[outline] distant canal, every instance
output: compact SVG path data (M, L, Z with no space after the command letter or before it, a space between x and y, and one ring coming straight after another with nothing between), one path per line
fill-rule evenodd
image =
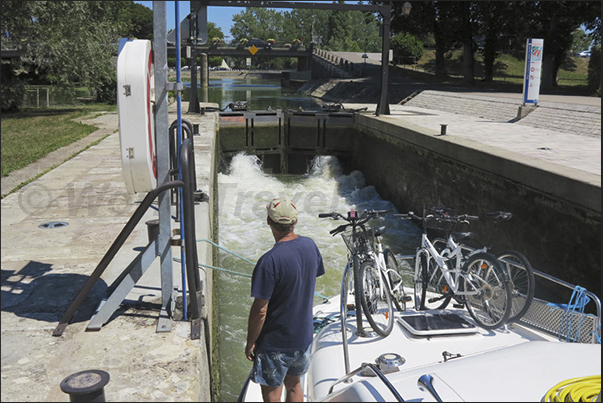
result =
M249 110L265 110L268 108L275 110L278 108L289 109L296 109L302 108L309 111L320 111L322 102L319 100L311 97L301 96L293 90L282 88L279 79L244 78L244 74L241 78L232 78L210 79L207 91L207 98L209 102L218 104L220 108L226 107L229 103L233 103L239 101L246 102ZM190 82L184 82L183 101L189 101ZM198 99L202 102L205 89L198 89Z

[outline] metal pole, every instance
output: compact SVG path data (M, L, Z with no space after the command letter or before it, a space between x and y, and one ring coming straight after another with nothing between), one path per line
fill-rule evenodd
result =
M388 74L389 44L391 13L391 5L381 7L381 13L383 18L382 31L383 36L382 45L381 91L380 100L376 112L376 116L383 114L390 114L388 98Z
M176 58L177 84L181 83L180 61L181 55L180 24L180 1L175 1L175 26L176 48ZM183 319L187 321L186 281L186 271L185 254L184 249L181 244L181 273L182 283L183 305ZM177 120L178 124L177 133L177 142L178 156L180 156L180 152L182 144L182 128L181 105L181 91L177 90ZM184 242L184 220L180 219L180 231L181 241ZM179 157L178 165L178 179L182 181L182 170L181 161ZM182 189L179 189L179 204L181 215L182 213L182 201L183 193Z
M153 49L155 72L155 125L156 135L157 183L162 184L171 180L170 169L170 138L168 128L169 117L168 112L168 95L166 86L168 82L167 63L167 14L165 1L153 1L154 41ZM172 248L170 243L171 233L171 192L165 192L158 195L159 233L157 238L158 252L160 257L161 273L162 306L157 328L157 332L166 332L171 330L171 324L175 302L173 279L173 269Z
M191 39L192 45L191 54L192 58L191 65L191 86L190 90L188 112L191 113L200 113L200 108L198 99L197 88L197 10L192 8L191 7L190 21ZM193 2L191 2L192 7Z

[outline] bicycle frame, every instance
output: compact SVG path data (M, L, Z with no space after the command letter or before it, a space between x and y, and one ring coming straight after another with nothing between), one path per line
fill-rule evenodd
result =
M418 249L415 261L415 282L420 281L422 268L421 263L421 254L426 254L427 259L433 259L436 263L437 269L431 274L430 283L438 271L440 271L454 295L476 295L478 291L473 282L473 278L468 276L462 272L462 264L468 257L482 250L472 251L468 256L462 256L462 246L454 241L454 239L449 234L445 248L440 254L436 249L425 233L422 233L421 245ZM459 291L460 278L467 278L473 290Z
M388 269L385 260L385 256L382 245L380 236L375 236L376 251L369 251L369 255L374 261L376 266L383 275L389 291L392 296L395 291L402 287L403 287L403 281L400 281L397 286L393 288L391 283L389 274L393 272L393 275L402 279L399 273L394 270Z

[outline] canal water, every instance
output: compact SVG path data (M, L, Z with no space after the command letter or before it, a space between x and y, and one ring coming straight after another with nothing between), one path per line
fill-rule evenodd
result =
M332 237L328 232L343 222L317 218L320 212L338 212L345 215L351 208L361 211L365 209L395 209L392 203L382 199L374 187L366 183L362 173L357 170L345 175L336 157L326 156L316 157L305 175L270 175L263 172L260 160L254 156L239 154L233 158L226 171L218 174L219 195L218 210L218 241L221 246L253 262L274 245L272 234L266 222L266 204L273 198L285 195L293 199L298 209L299 218L295 233L313 238L323 256L326 274L317 280L316 293L329 297L339 293L343 271L347 258L347 250L340 236ZM249 308L252 302L250 295L250 278L254 265L238 257L222 251L218 255L218 266L230 271L217 271L215 278L214 299L217 315L215 319L219 328L215 336L219 357L219 387L221 401L236 401L252 365L244 356ZM420 240L420 231L408 221L385 218L371 224L385 224L388 229L383 241L396 254L412 254ZM231 88L226 90L234 94L244 91L249 98L241 99L262 105L290 102L302 102L306 105L311 105L312 99L300 99L291 94L283 94L279 86L272 91L266 89L264 81L256 88L246 86L244 90ZM233 101L222 94L221 106ZM315 296L315 303L320 303L322 298Z
M269 108L276 110L277 108L286 109L299 109L300 107L307 111L321 111L322 101L311 97L301 96L291 89L282 88L279 79L269 79L247 78L238 78L209 79L209 82L207 98L209 102L218 104L221 109L232 103L239 101L246 102L249 110L265 110ZM183 100L189 100L190 82L184 82ZM198 89L198 99L203 100L203 89Z

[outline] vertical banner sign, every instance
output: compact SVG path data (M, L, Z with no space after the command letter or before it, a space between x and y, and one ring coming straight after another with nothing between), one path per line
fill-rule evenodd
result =
M523 95L523 104L537 104L538 102L541 72L543 45L544 39L533 39L531 38L527 40L526 51L526 66L524 74Z

